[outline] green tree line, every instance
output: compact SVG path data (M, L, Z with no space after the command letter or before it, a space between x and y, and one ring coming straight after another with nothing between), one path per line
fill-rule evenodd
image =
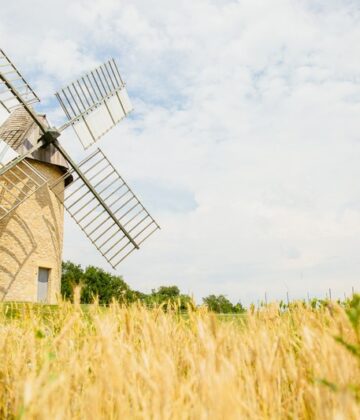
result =
M119 302L124 303L129 303L140 301L149 306L162 305L166 308L167 304L177 303L182 311L187 309L188 305L194 304L191 296L181 293L179 288L175 285L171 286L161 286L147 294L131 289L121 276L117 276L107 272L100 268L92 266L84 268L67 260L62 265L62 272L61 293L63 298L72 302L74 298L73 294L76 286L80 286L80 302L86 304L92 303L96 297L100 304L108 305L114 299ZM203 302L211 311L219 313L243 313L245 309L240 302L235 305L223 295L215 295L213 294L203 298Z

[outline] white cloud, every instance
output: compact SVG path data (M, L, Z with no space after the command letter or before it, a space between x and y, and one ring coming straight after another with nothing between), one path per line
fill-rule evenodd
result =
M79 1L23 2L2 6L0 34L4 47L24 71L28 68L33 83L47 98L51 90L110 55L117 57L136 109L133 116L110 133L101 145L128 181L137 185L163 229L146 243L143 249L126 260L120 270L133 287L146 290L165 283L175 283L199 297L211 292L224 293L233 299L256 300L268 292L269 297L285 297L287 289L291 295L324 294L330 286L338 295L359 285L360 268L357 257L360 241L359 139L360 92L359 59L353 50L360 40L359 9L356 1L322 1L258 0L224 1L199 0L195 2L157 0L150 5L142 0L126 3L115 0ZM79 262L106 265L71 223L67 222L65 256ZM74 137L67 133L65 144L79 156ZM31 20L26 20L35 6L40 13ZM170 189L167 199L158 198ZM50 3L53 17L48 19Z
M39 44L36 55L33 57L43 73L49 74L54 78L63 83L71 81L74 77L74 74L84 73L90 68L94 67L100 63L93 59L88 52L81 51L77 43L69 39L57 38L46 38Z

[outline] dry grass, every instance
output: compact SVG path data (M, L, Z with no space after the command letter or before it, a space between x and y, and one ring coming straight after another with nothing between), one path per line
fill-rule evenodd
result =
M357 359L332 337L339 334L350 341L356 338L343 310L336 305L331 309L313 310L300 306L281 314L275 304L245 317L224 321L203 309L192 312L187 316L179 316L176 312L166 313L159 309L149 310L141 306L121 307L115 304L105 310L94 304L84 312L80 306L63 303L53 310L26 305L0 311L0 418L49 419L115 419L120 418L143 419L246 419L287 418L350 419L360 418L360 408L348 386L359 382L360 368ZM323 378L338 385L337 392L320 383Z

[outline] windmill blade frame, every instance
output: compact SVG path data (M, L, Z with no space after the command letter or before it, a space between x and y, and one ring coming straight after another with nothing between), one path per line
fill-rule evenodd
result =
M41 101L34 91L21 74L2 49L0 49L0 83L2 89L0 91L0 105L9 113L14 109L25 104L28 106ZM13 87L21 97L20 100L12 91ZM9 82L11 86L7 84Z
M46 129L31 108L31 105L41 101L15 66L0 48L0 82L1 86L0 97L0 104L9 113L13 110L19 107L23 107L45 135ZM10 78L9 75L15 75L15 79ZM21 93L20 89L25 89L25 91ZM10 104L5 105L5 102L10 102Z
M1 88L0 93L0 105L9 113L20 107L24 109L39 128L42 135L40 137L37 144L22 154L18 156L11 161L4 165L0 165L0 177L2 175L29 156L35 151L44 145L53 142L59 135L58 131L46 128L31 107L31 105L41 101L36 94L9 58L1 48L0 50L0 84ZM25 92L18 92L21 88L25 88ZM15 74L15 78L8 77ZM5 105L4 102L10 102L10 104Z
M92 145L130 113L133 109L124 84L117 66L115 60L111 59L63 88L55 94L57 99L63 110L68 120L69 121L59 128L60 132L71 125L85 150Z
M46 142L51 141L49 131L43 124L31 107L32 104L40 102L39 98L6 54L0 48L0 105L7 113L17 112L18 108L23 108L31 119L39 128L41 135L39 141L32 147L21 154L15 152L12 147L17 145L24 133L21 127L16 124L9 129L0 130L0 196L1 200L0 209L0 220L10 213L48 182L47 178L41 173L29 162L24 160L29 156Z
M0 208L0 220L2 219L10 213L48 182L48 179L32 165L28 162L24 160L13 166L3 174L0 177L0 197L1 201Z
M137 248L160 227L145 208L102 151L98 149L77 165L69 159L72 169L62 177L49 186L71 216L102 255L114 269L125 258ZM75 179L66 189L64 198L62 194L62 184L70 175Z

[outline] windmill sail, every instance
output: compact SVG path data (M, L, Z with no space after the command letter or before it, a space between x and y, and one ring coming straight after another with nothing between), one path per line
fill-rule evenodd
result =
M4 51L0 49L0 105L9 113L13 110L25 104L29 106L40 101L36 94L4 52ZM14 88L19 96L16 95L10 86Z
M39 128L42 135L46 133L46 128L31 107L35 103L40 102L39 98L15 66L1 48L0 51L0 111L13 115L11 129L0 128L0 139L12 147L16 149L18 143L25 133L23 123L24 119L22 114L26 112L28 120L32 120ZM30 149L23 150L16 158L5 164L0 165L0 176L22 161L33 152L42 146L43 143L40 141ZM21 118L16 118L15 114L19 114Z
M131 112L132 106L115 61L112 59L87 74L56 93L56 96L61 106L67 117L68 121L60 130L61 131L71 125L84 148L86 149L93 144Z
M53 191L72 217L99 251L111 265L114 268L160 227L158 225L138 199L101 150L97 150L78 165L50 186ZM73 176L74 180L66 189L64 197L62 185L68 176Z
M35 167L25 160L23 160L9 169L4 174L0 175L0 220L11 212L40 188L47 183L47 178L38 171ZM0 139L0 168L7 164L11 160L15 159L18 155L6 142Z
M7 215L28 198L40 188L47 183L47 178L41 173L28 161L22 158L27 155L28 148L23 147L24 141L34 124L30 115L22 108L19 108L12 111L9 117L0 127L0 220Z

